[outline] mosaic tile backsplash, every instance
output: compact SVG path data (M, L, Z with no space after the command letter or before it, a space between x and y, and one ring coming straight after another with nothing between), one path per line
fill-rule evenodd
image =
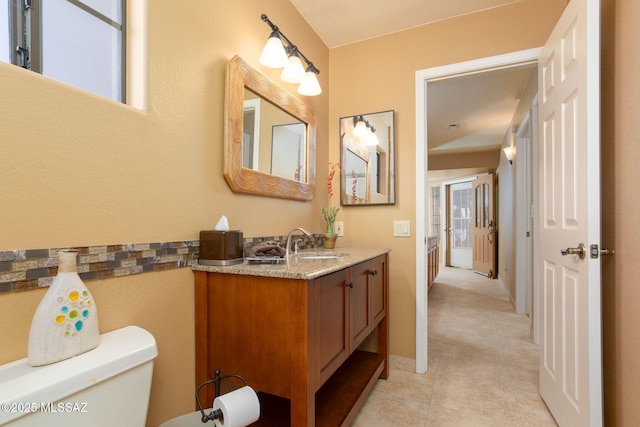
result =
M105 245L99 246L74 247L78 252L77 271L81 279L85 281L179 268L189 267L198 260L199 240L188 241ZM65 248L54 248L52 249L36 249L0 251L0 293L28 290L50 286L57 274L58 251ZM283 248L286 243L286 236L264 236L244 239L245 256L250 248L259 243L270 241L278 242ZM322 246L322 234L317 234L310 238L300 235L303 240L299 249L306 249Z

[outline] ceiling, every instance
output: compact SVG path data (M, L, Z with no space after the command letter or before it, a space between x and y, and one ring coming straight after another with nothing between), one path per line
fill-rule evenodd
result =
M470 154L481 151L499 151L503 143L525 87L531 75L532 66L498 70L430 83L427 87L427 136L429 157L447 154ZM493 168L484 167L472 169L440 170L429 170L428 179L431 182L461 178L489 172Z
M531 66L515 69L505 69L431 83L427 87L427 105L428 119L427 124L429 153L431 155L499 149L512 119L532 70Z
M487 72L428 84L428 119L427 126L429 155L473 152L499 149L507 132L520 98L531 72L531 67ZM294 0L290 0L328 47L333 48L450 18L506 5L521 0ZM464 169L455 173L451 171L429 172L429 180L446 179L486 172L486 169ZM460 124L448 130L442 126Z
M364 0L290 0L328 47L332 48L400 31L446 19L497 7L516 2L521 0Z

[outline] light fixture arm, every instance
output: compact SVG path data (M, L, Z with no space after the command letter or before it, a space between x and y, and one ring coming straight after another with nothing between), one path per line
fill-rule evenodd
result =
M286 37L272 21L268 18L266 14L262 14L261 17L262 20L271 27L272 31L272 37L275 33L279 38L287 43L285 47L286 52L289 54L294 51L297 51L299 57L301 57L306 62L307 66L306 71L310 71L318 75L320 72L306 56Z

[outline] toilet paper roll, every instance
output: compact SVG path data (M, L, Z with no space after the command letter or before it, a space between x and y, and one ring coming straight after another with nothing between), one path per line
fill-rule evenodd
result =
M245 386L231 392L215 398L213 405L214 411L220 409L223 415L223 419L214 421L216 427L244 427L258 420L260 413L260 404L256 393L250 386Z

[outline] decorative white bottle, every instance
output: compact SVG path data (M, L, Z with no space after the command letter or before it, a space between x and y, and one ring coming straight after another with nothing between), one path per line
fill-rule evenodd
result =
M39 304L31 324L28 347L28 363L32 366L40 366L60 361L93 349L99 345L98 313L92 296L77 273L76 266L77 250L60 250L58 254L58 273L49 289Z

